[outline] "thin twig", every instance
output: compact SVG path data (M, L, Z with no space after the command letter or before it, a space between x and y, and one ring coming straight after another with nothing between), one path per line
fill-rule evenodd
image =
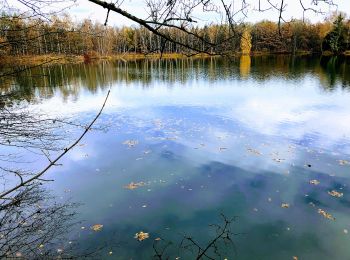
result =
M1 199L9 194L26 185L38 179L47 171L53 166L69 151L80 142L80 141L90 129L95 122L101 114L105 106L105 105L110 93L110 89L107 94L103 104L99 112L92 121L86 128L85 130L75 142L68 147L64 149L64 151L55 159L51 161L49 165L48 165L41 171L32 177L27 180L24 181L12 188L4 192L0 195L0 199Z

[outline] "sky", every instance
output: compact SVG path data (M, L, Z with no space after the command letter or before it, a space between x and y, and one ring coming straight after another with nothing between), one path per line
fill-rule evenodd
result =
M68 13L76 20L79 21L87 18L102 23L104 23L106 16L106 10L101 7L86 0L76 0L75 5L68 1L64 4L60 3L57 9L70 6L70 7L64 10ZM350 15L350 0L334 0L332 1L338 5L330 7L327 5L322 3L322 0L318 0L319 5L313 8L320 9L327 14L324 15L316 14L311 11L305 12L305 18L313 22L321 21L332 12L337 10ZM263 20L267 20L278 21L278 12L272 8L268 11L262 12L257 12L259 0L245 0L249 5L247 18L243 21L252 23ZM145 0L124 0L121 6L121 8L131 13L140 18L147 18L147 11L145 3ZM303 19L303 12L299 2L299 0L284 0L286 5L284 15L285 20L296 19ZM199 25L201 25L219 22L222 19L217 15L205 13L205 14L200 10L196 10L195 13ZM108 24L114 26L128 26L136 24L119 14L111 12L109 17ZM228 4L235 3L234 10L240 9L241 0L227 0L224 2ZM266 0L261 0L261 9L265 9L271 7ZM23 7L15 0L6 0L11 4L21 9ZM310 3L317 0L302 0L305 7L311 7ZM271 0L272 3L280 4L280 0ZM215 1L220 2L219 0L213 0Z
M69 10L69 13L74 16L78 20L83 19L87 17L94 21L98 21L102 23L105 21L106 14L106 10L86 0L78 0L77 5ZM278 19L278 14L276 10L272 10L264 12L253 11L259 9L258 0L247 0L249 7L248 17L244 21L251 22L257 22L265 19L277 21ZM147 15L144 0L125 0L121 7L126 10L141 18L145 18ZM298 0L285 0L286 5L286 9L284 16L287 20L292 18L301 19L303 15L302 9ZM333 0L339 7L330 7L327 5L320 3L316 8L321 9L328 14L333 11L338 10L350 14L350 4L349 0ZM110 25L118 25L116 26L131 25L135 23L117 14L112 14L108 21ZM218 22L220 18L213 15L204 14L198 9L195 14L200 23L205 24ZM312 22L324 21L325 15L315 14L310 11L305 14L305 18L309 19ZM240 9L240 1L226 0L225 3L236 3L235 10ZM270 7L266 0L261 0L261 10ZM309 3L313 0L303 0L306 6L310 6ZM279 3L279 0L272 0L272 2Z

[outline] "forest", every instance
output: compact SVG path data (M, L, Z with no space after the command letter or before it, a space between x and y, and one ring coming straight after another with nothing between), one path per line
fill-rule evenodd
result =
M0 55L5 56L42 55L54 54L63 55L78 55L105 56L117 54L136 53L148 54L153 53L188 53L188 46L192 54L201 51L208 54L257 53L296 53L301 52L318 53L330 51L335 54L341 54L350 49L350 20L343 14L334 14L323 21L315 24L298 20L279 24L279 23L266 20L254 24L246 23L235 25L234 34L230 35L230 24L213 24L202 27L191 27L190 31L186 32L169 27L160 29L163 35L169 35L173 39L178 39L183 45L168 41L141 26L123 27L112 27L87 19L78 22L73 20L68 14L51 16L49 20L12 14L10 15L3 13L0 18Z

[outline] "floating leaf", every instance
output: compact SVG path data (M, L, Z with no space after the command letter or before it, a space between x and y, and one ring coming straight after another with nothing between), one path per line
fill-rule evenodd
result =
M124 145L128 145L129 148L131 148L137 145L138 143L138 141L136 140L127 140L123 142Z
M332 215L321 209L318 209L318 213L325 217L326 218L331 220L335 220L335 219Z
M276 158L272 158L273 161L280 163L286 159Z
M282 203L281 206L283 208L288 208L291 206L287 203Z
M147 184L143 183L145 182L140 182L136 183L132 182L131 183L123 187L130 190L132 190L138 188Z
M328 191L328 194L334 197L339 197L337 198L343 197L343 193L338 192L334 190L330 191Z
M91 227L92 230L98 232L96 231L100 231L103 227L103 225L101 224L96 224Z
M350 165L350 162L346 160L338 160L339 164L342 165Z
M149 233L146 233L142 231L139 231L141 232L135 234L134 238L138 240L138 241L142 241L148 238L149 238Z
M315 179L314 180L310 180L309 183L315 185L321 184L319 183L321 182Z
M260 154L262 153L257 150L251 148L247 148L247 151L253 154L258 155L262 155Z

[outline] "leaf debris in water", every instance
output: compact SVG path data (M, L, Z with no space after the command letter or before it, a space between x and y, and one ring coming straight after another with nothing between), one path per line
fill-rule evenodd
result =
M319 183L321 182L315 179L314 180L310 180L309 183L315 185L321 184Z
M350 165L350 162L346 160L338 160L339 164L342 165Z
M287 203L282 203L281 206L283 208L288 208L291 206Z
M145 185L145 184L144 182L140 182L136 183L132 182L131 183L123 187L130 190L132 190L138 188Z
M251 148L247 148L247 151L253 154L258 155L262 155L261 152L260 152L257 150Z
M138 141L136 140L127 140L123 142L124 145L128 145L129 148L131 148L137 145L138 143Z
M134 238L138 240L138 241L142 241L148 238L149 238L149 233L146 233L142 231L139 231L141 232L135 234Z
M96 224L91 227L92 230L98 232L96 231L100 231L103 227L103 225L101 224Z
M328 191L328 194L334 197L339 197L337 198L343 197L343 193L338 192L334 190L330 191Z
M326 218L331 220L335 220L335 219L332 215L321 209L318 209L318 213L325 217Z

